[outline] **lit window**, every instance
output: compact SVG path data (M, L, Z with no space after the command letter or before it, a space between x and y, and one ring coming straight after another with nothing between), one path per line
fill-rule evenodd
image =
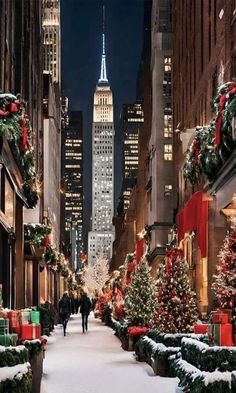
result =
M172 192L172 185L170 184L166 184L164 187L164 194L165 198L167 196L171 196Z
M173 159L173 148L172 144L164 144L164 160L168 160L169 161Z

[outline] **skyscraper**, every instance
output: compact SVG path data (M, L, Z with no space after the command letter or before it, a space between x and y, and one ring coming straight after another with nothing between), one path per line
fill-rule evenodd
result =
M61 78L61 44L60 21L60 0L43 0L43 26L44 60L44 70L49 71L52 76L52 81L60 84Z
M77 268L79 261L79 256L83 249L82 229L83 213L83 139L82 116L82 111L71 111L69 117L69 126L64 126L62 133L62 175L63 199L62 214L64 219L62 222L62 240L65 246L68 246L71 242L71 257L74 267Z
M139 130L142 125L143 127L144 118L144 114L142 104L141 102L137 102L133 104L127 104L123 105L121 121L121 125L123 133L124 138L123 145L123 180L122 191L123 197L124 209L128 208L130 201L130 196L132 189L135 184L137 178L138 168L138 144Z
M107 78L106 65L105 42L105 34L103 26L102 42L103 46L102 49L101 68L100 77L96 86L94 96L93 115L92 138L92 152L93 156L92 161L92 230L89 234L88 245L88 260L91 264L98 253L103 252L110 258L112 254L112 245L114 237L112 222L114 205L114 201L113 166L114 162L113 158L114 150L114 131L113 108L113 95Z

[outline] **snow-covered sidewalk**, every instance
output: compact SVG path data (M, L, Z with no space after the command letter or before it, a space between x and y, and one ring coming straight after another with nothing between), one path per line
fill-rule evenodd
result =
M119 339L114 336L114 332L110 328L103 326L101 322L93 318L91 313L89 320L89 331L83 334L81 331L81 320L80 316L72 316L68 324L68 332L66 337L63 336L62 327L58 326L48 341L44 365L44 372L41 393L111 393L119 393L123 392L128 393L141 393L145 392L152 393L176 393L177 379L163 378L155 376L150 366L145 363L140 363L135 360L132 352L126 352L121 348Z

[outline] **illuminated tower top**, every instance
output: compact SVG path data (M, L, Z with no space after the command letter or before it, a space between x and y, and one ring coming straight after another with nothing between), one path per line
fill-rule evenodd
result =
M106 69L106 62L105 45L105 7L103 4L103 26L102 43L102 50L101 67L100 77L98 83L99 84L108 84L107 74Z

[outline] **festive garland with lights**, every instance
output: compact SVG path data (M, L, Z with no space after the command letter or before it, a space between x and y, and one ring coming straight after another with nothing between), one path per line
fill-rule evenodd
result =
M194 140L188 150L187 153L183 170L184 179L192 184L196 184L200 182L201 177L205 178L211 183L213 182L219 170L229 157L235 146L232 136L232 120L236 115L236 82L229 82L219 87L219 88L214 101L214 109L216 117L207 127L196 127Z
M0 137L5 137L8 141L15 159L18 165L22 175L24 183L23 182L22 188L27 201L28 206L32 208L36 206L38 200L37 187L35 164L35 156L33 148L30 144L29 140L31 129L29 118L26 111L26 105L19 95L17 97L9 93L2 93L0 96Z
M51 228L43 224L25 224L24 227L24 237L25 241L29 241L30 243L39 247L40 246L46 246L49 241L48 236L51 232Z

